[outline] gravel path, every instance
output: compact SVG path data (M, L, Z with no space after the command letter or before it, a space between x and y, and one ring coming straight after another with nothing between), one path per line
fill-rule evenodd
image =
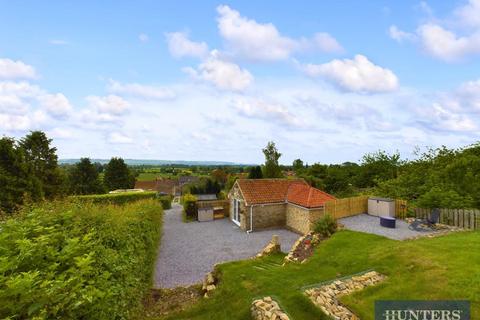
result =
M182 285L188 285L200 282L206 273L212 270L214 264L219 262L245 259L256 255L271 239L273 234L279 235L282 248L287 253L299 235L284 229L269 230L253 232L249 234L241 230L228 219L222 219L209 222L194 222L186 223L182 222L182 209L180 205L174 203L172 209L165 211L162 237L159 255L156 265L154 283L155 288L171 288Z
M346 229L374 234L382 236L396 240L403 240L414 237L419 236L425 236L435 232L420 232L408 229L408 225L405 221L398 219L396 221L396 228L392 229L380 226L380 221L379 217L369 215L365 214L360 214L362 215L358 215L340 219L339 218L339 222L343 224Z

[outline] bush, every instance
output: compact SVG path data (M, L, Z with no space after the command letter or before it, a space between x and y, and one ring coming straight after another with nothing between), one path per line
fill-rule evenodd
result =
M183 208L187 219L188 221L189 217L191 219L196 219L197 217L197 209L198 211L197 204L197 199L194 195L188 194L187 194L182 197Z
M315 223L314 231L324 237L328 237L332 235L336 231L337 227L337 223L335 219L330 215L327 214L323 216Z
M21 212L19 216L10 219L1 225L0 240L0 311L0 318L21 319L129 319L141 309L141 301L151 284L153 266L156 256L161 228L161 209L157 202L152 200L144 200L121 207L110 205L101 206L90 203L53 203Z
M172 198L173 197L169 195L165 195L163 196L159 196L159 199L162 205L162 208L166 210L169 209L171 209Z
M150 192L128 192L108 194L85 195L73 196L72 198L76 199L82 202L89 202L101 204L113 204L122 205L127 203L136 201L144 199L153 199L157 197L157 192L152 191Z

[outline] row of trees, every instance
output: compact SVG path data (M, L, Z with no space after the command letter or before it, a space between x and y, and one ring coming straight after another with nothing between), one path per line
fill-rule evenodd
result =
M135 183L135 176L126 164L122 158L117 158L113 157L104 167L91 162L89 158L81 158L79 163L68 169L68 174L69 194L95 194L118 189L129 189L134 187ZM103 172L103 180L100 176L100 172Z
M281 166L278 161L281 155L273 142L269 142L266 147L262 150L265 156L265 165L250 167L248 178L253 179L283 177L283 172L294 170L296 177L304 179L313 186L340 197L346 197L364 194L406 199L421 207L468 208L480 208L480 143L458 149L449 149L445 147L430 149L422 153L416 151L416 160L402 160L398 152L392 154L382 151L365 154L359 163L347 162L340 164L326 164L316 163L309 166L300 159L294 160L291 166Z
M52 139L48 138L44 132L38 131L33 131L18 141L12 138L4 137L0 138L0 212L12 212L25 203L40 201L44 199L51 199L71 194L85 194L104 193L110 190L132 188L135 181L134 175L121 158L112 158L105 167L97 164L92 164L89 159L84 158L78 163L72 166L58 166L57 149L52 146ZM100 171L103 175L103 179L100 178Z

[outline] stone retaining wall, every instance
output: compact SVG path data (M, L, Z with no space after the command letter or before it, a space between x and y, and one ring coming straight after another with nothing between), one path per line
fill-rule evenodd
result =
M281 252L281 247L279 237L278 235L273 235L271 240L270 241L256 256L256 258L261 258L261 257L275 253Z
M347 295L378 283L384 280L385 276L374 271L370 271L361 275L353 276L347 279L333 281L332 283L321 286L317 288L312 288L305 291L306 295L310 298L312 302L320 308L325 314L339 320L356 320L360 319L338 301L339 296Z
M284 312L281 309L277 302L270 297L264 297L266 298L256 300L252 302L251 309L251 315L254 320L290 320L289 316Z

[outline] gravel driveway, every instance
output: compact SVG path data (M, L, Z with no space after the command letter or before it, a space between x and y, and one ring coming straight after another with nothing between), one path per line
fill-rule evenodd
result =
M357 215L337 220L344 225L346 229L363 232L370 233L382 236L396 240L403 240L420 236L425 236L435 232L421 232L408 229L409 225L404 221L400 219L396 219L396 228L392 229L380 226L380 221L379 217L364 214Z
M182 285L188 285L200 282L206 273L212 270L214 264L219 262L246 259L255 255L271 240L273 234L279 235L282 251L288 252L294 242L298 239L299 235L284 229L258 231L248 234L240 229L227 218L208 222L194 222L186 223L182 222L182 207L174 203L172 209L165 211L162 237L159 255L156 265L154 283L155 288L171 288Z

